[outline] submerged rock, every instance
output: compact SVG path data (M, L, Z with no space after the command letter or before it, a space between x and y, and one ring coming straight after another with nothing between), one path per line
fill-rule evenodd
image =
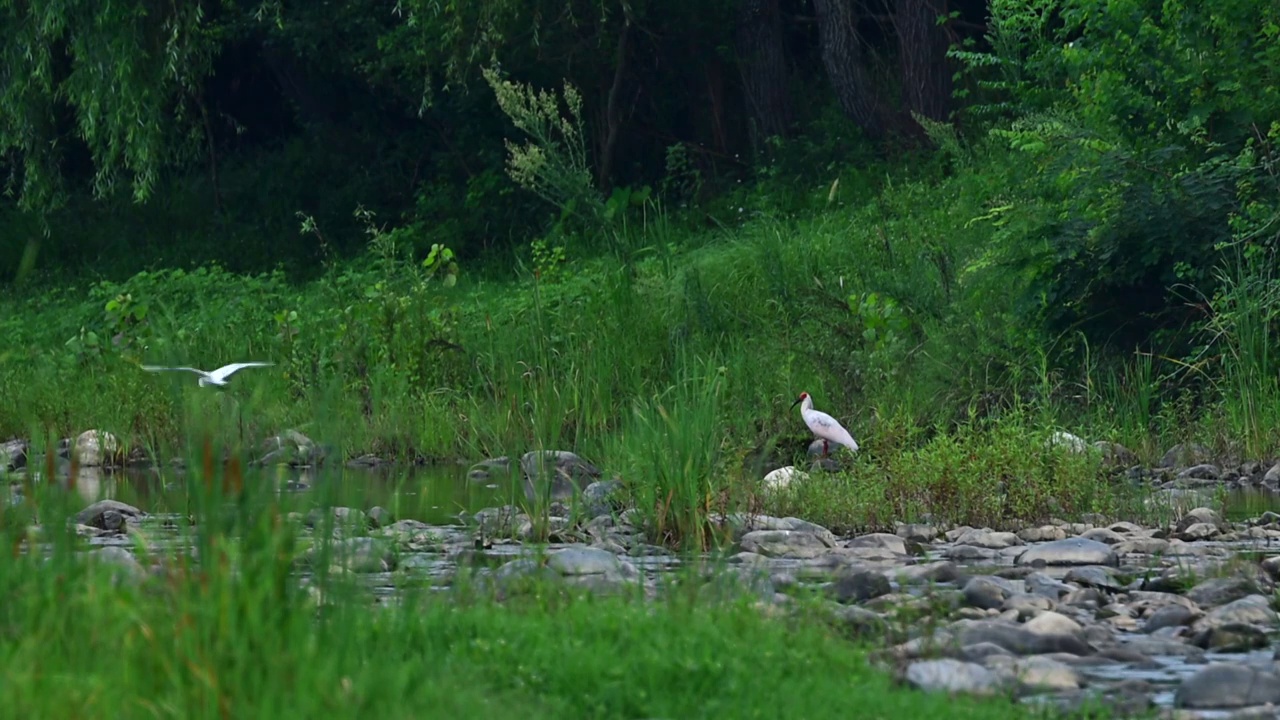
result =
M279 434L271 436L263 440L261 447L264 453L252 464L263 465L283 464L296 467L322 465L327 455L327 449L323 446L318 445L307 436L293 429L287 429Z
M141 519L147 517L147 513L133 506L114 500L101 500L80 511L75 517L75 523L106 530L120 530L118 519L122 519L126 522L136 522Z
M470 482L486 482L510 475L511 463L509 456L502 456L494 458L488 458L477 463L468 470L467 477Z
M354 573L372 573L387 572L395 568L396 562L394 551L390 543L380 538L364 537L357 537L334 541L329 547L330 564ZM304 555L311 563L317 559L317 550L312 548Z
M599 469L574 453L566 451L531 451L522 456L520 462L526 499L530 501L568 500L602 475Z

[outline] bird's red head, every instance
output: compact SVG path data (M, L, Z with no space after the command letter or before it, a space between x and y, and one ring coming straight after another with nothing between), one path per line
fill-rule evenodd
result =
M792 407L804 401L810 395L806 392L801 392L799 396L792 404Z

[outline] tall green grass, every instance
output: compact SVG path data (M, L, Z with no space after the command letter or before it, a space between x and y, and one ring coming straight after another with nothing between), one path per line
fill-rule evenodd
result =
M949 526L964 524L1012 529L1052 518L1076 518L1093 513L1141 522L1155 518L1142 504L1143 492L1122 480L1110 478L1099 452L1078 452L1048 443L1053 428L1035 423L1034 419L1014 411L995 419L965 423L951 433L937 435L910 449L889 447L877 440L869 441L860 457L847 472L819 473L768 496L764 507L776 515L792 515L820 523L838 532L862 532L892 528L896 522L929 522Z
M1206 365L1219 365L1207 369L1210 378L1219 385L1226 431L1244 452L1256 455L1274 453L1280 438L1280 365L1277 361L1274 327L1280 311L1280 281L1275 277L1274 254L1269 253L1249 261L1239 257L1235 267L1219 272L1220 291L1208 304L1211 315L1202 356Z
M636 402L630 421L617 436L619 446L611 456L622 458L624 477L636 503L645 516L652 540L660 544L679 544L693 550L701 551L719 543L710 520L713 513L741 505L744 493L735 497L721 460L726 440L722 418L722 377L712 358L704 362L686 361L681 382L663 392Z

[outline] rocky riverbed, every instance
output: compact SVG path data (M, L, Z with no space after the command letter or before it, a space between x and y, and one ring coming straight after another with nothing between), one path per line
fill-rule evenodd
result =
M674 569L692 566L703 579L732 578L737 587L755 595L762 610L784 614L803 596L817 597L834 622L880 647L874 658L903 682L925 691L1017 695L1020 701L1076 709L1098 704L1122 715L1156 711L1175 717L1273 717L1280 702L1280 672L1274 587L1280 575L1280 515L1269 512L1245 522L1226 522L1210 508L1194 508L1166 527L1144 527L1128 522L1055 522L1011 532L982 528L902 524L893 532L841 537L802 519L739 515L716 518L734 542L727 552L690 558L647 543L635 511L601 514L583 522L570 522L568 508L556 503L543 523L510 506L467 513L457 525L439 526L392 518L386 509L334 508L333 565L365 582L378 602L394 602L396 588L413 580L446 587L462 572L509 594L530 578L570 583L604 592L638 588L655 597L666 591ZM75 518L78 532L97 548L91 554L139 580L162 568L143 568L127 549L140 532L154 545L180 543L178 518L155 516L109 499L88 507ZM314 533L326 516L317 511L291 516L306 533ZM313 556L304 552L297 565L305 583Z
M338 507L289 514L311 544L332 519L331 566L366 585L375 605L393 603L405 585L451 586L464 574L506 595L521 592L530 579L565 583L601 592L638 590L654 598L692 577L709 588L734 587L755 597L761 610L782 615L815 599L834 624L879 648L872 658L904 683L926 692L1014 695L1018 700L1072 711L1100 705L1119 716L1156 712L1171 717L1276 717L1280 699L1280 625L1274 588L1280 576L1280 514L1263 511L1244 521L1229 521L1208 506L1212 493L1225 487L1265 492L1280 481L1280 463L1208 463L1201 448L1176 448L1154 468L1131 467L1123 474L1145 487L1172 519L1159 527L1100 517L1000 529L901 523L891 532L841 536L804 519L738 514L714 518L729 545L718 553L689 556L649 543L640 513L626 507L620 483L569 452L492 459L471 468L466 483L488 483L519 473L525 495L550 501L546 516L534 519L513 505L460 513L454 522L432 524L395 517L383 507ZM147 512L115 500L102 500L81 511L73 521L94 559L115 565L123 577L141 582L166 571L161 560L145 568L131 552L140 536L152 548L184 550L187 518ZM296 558L300 582L309 583L318 557L312 548ZM803 474L792 471L785 481L803 481Z

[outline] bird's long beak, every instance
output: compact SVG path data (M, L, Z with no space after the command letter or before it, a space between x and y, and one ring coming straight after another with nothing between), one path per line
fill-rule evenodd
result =
M797 397L795 401L794 400L790 407L793 408L798 404L801 402L801 398Z

